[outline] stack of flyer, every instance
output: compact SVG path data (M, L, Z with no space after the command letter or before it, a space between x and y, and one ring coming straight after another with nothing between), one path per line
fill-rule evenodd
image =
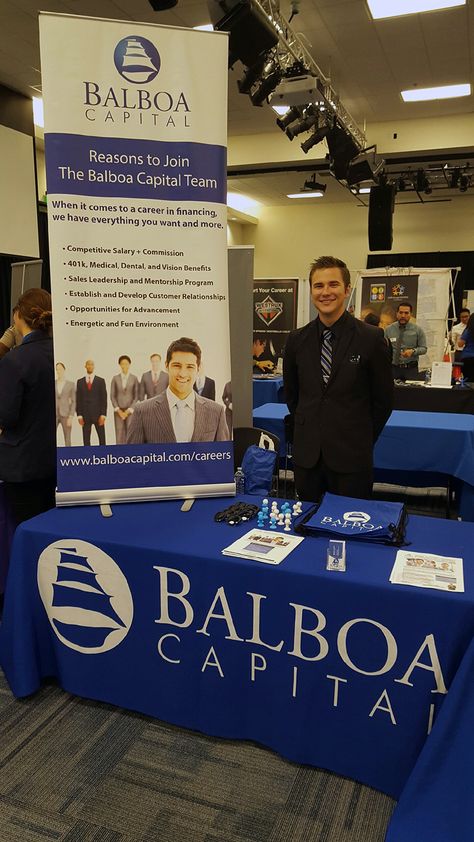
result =
M221 551L225 555L240 557L260 561L268 564L279 565L286 557L305 538L296 536L289 534L281 534L274 531L268 531L260 529L253 529Z
M463 565L463 558L447 557L413 551L403 551L399 550L389 580L394 583L437 589L453 592L464 592Z

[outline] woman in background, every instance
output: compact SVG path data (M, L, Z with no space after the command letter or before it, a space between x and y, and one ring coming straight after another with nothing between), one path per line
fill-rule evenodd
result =
M461 350L460 361L462 364L462 369L463 377L470 382L474 382L474 314L469 317L466 327L458 340L457 348Z
M22 337L22 343L0 360L0 478L4 483L5 494L16 525L21 522L54 506L54 496L56 477L55 431L56 430L53 349L51 334L52 323L51 300L49 293L41 289L30 289L21 296L14 310L14 324Z

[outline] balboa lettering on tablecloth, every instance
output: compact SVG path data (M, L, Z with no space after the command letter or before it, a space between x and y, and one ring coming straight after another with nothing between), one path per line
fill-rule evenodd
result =
M395 637L386 626L369 618L355 618L346 622L339 630L337 636L337 649L343 663L353 671L369 677L381 675L390 672L396 664L398 649ZM179 569L154 566L160 577L160 615L154 623L174 626L184 629L190 628L194 620L194 610L188 596L192 590L189 577ZM314 607L288 602L289 606L294 609L294 619L292 648L287 650L287 654L311 662L323 660L329 653L329 642L322 633L328 624L325 615ZM225 590L221 585L217 590L202 625L195 629L195 633L211 637L208 627L211 620L224 621L227 627L226 640L255 644L280 652L285 644L284 640L271 644L261 638L261 605L266 595L246 592L252 601L252 637L244 638L238 634ZM376 670L366 671L353 662L348 652L347 642L350 630L358 624L367 624L381 631L386 643L386 661ZM433 634L427 634L402 677L392 679L397 683L412 687L411 677L416 667L432 672L436 686L432 693L446 694L447 690ZM163 659L171 663L180 664L180 658L168 656L164 648L164 641L171 637L180 644L179 634L165 634L158 641L158 652ZM267 670L267 660L259 653L251 653L251 681L255 680L256 672ZM208 666L215 666L223 678L224 674L214 647L210 647L202 668L203 673ZM370 716L378 709L387 711L395 723L387 692L385 689L371 711ZM317 651L310 655L303 653L302 640L305 635L317 641ZM179 577L181 590L169 590L169 574ZM347 679L331 676L325 676L336 681L334 693L334 707L338 702L338 681L347 683ZM317 620L313 627L304 627L304 620L308 614ZM294 666L292 696L296 696L298 672ZM174 615L178 610L182 617L171 616L171 600L175 600ZM424 663L420 659L426 648L429 656L429 663ZM430 729L434 710L430 705ZM390 708L381 706L384 699ZM173 646L173 655L179 654Z
M183 634L189 632L211 638L213 622L224 623L224 640L249 645L249 678L252 683L271 666L269 655L254 651L255 646L292 657L314 669L330 652L330 641L336 633L336 648L342 663L349 671L368 679L391 673L395 684L414 687L413 675L418 668L433 673L435 687L429 691L433 694L446 694L447 690L434 635L425 635L412 659L400 677L392 675L397 668L398 648L396 638L387 626L367 616L348 619L337 631L331 628L330 619L316 607L290 601L286 604L291 612L291 639L268 640L263 630L262 611L266 610L268 622L271 606L265 594L246 591L244 596L250 599L247 621L252 634L245 637L234 620L234 614L224 587L217 588L207 610L197 617L191 601L191 579L180 569L153 565L159 576L159 616L153 619L155 624L181 629L181 635L168 630L160 636L156 645L160 659L169 664L187 666L180 655ZM37 575L39 592L53 630L62 644L85 655L105 653L121 644L131 629L134 613L133 599L125 576L111 556L93 544L82 540L64 539L56 541L45 548L38 559ZM383 642L382 661L369 670L357 663L351 651L352 636L362 629L373 629L375 646ZM199 662L202 674L213 668L225 680L225 654L213 641ZM391 724L398 725L387 687L382 689L367 711L370 719L378 712L388 714ZM349 678L339 675L325 674L323 669L320 678L334 683L331 708L337 708L347 700L347 692L342 693L342 685L350 685ZM305 673L301 663L291 666L289 687L293 699L303 692ZM427 733L432 729L435 707L431 702L428 712Z

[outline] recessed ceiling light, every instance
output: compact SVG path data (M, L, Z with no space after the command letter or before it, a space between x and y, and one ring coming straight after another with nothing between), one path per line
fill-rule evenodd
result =
M33 110L34 124L39 127L44 128L43 99L38 97L33 97Z
M370 194L371 190L371 187L363 187L358 189L358 194Z
M467 96L471 95L471 86L468 82L464 84L449 85L426 88L417 88L409 90L401 91L401 96L405 102L409 102L435 100L453 98Z
M287 194L287 197L291 199L308 198L317 198L325 196L322 191L304 191L300 192L291 194Z
M462 6L466 4L466 0L367 0L368 6L371 14L374 19L378 19L387 18L444 9Z
M283 116L290 110L290 106L280 105L275 105L277 106L272 106L272 108L279 116Z
M250 213L260 207L261 203L250 197L243 194L232 192L227 192L227 206L231 209L245 213Z
M194 27L193 28L193 29L201 31L214 31L214 28L212 24L204 24L206 25L202 25Z

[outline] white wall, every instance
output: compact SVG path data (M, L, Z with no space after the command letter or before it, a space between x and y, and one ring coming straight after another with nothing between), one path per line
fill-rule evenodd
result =
M33 137L0 125L0 181L2 193L2 209L0 213L0 253L30 257L34 258L39 256Z
M368 210L351 204L339 203L324 204L324 199L310 207L297 206L269 207L262 208L258 226L245 227L246 242L255 245L255 277L292 277L307 278L309 266L313 259L323 254L334 255L346 261L352 273L365 268L368 251ZM393 252L457 251L474 249L474 195L466 194L449 202L408 205L400 205L395 208ZM304 321L308 313L302 312L300 324Z

